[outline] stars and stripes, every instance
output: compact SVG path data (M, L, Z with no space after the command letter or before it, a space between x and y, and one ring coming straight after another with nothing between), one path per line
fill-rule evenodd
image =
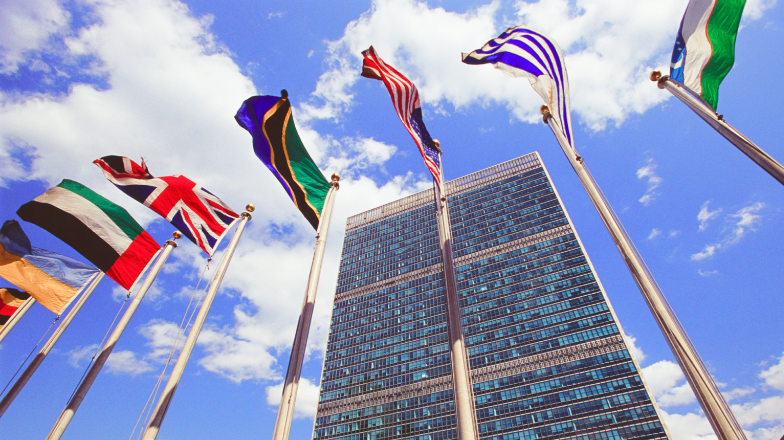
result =
M196 183L181 175L154 178L144 165L139 165L127 157L115 156L106 156L93 162L102 169L106 178L127 194L165 218L209 255L213 254L217 245L224 234L239 215L217 197L205 189L197 187Z
M441 177L439 151L427 130L423 122L420 102L416 86L407 78L391 66L385 63L377 54L372 46L361 54L365 57L361 75L368 78L382 80L390 95L396 112L403 124L414 140L421 153L425 163L438 187L442 190L442 181Z
M480 49L463 55L463 64L493 64L496 68L513 77L526 77L537 92L544 100L554 118L556 119L570 145L574 147L571 124L568 77L563 57L557 43L546 35L524 26L519 26L508 29L498 37L488 42Z

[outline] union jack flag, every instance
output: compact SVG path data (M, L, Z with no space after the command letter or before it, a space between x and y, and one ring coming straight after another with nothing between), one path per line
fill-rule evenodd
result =
M391 66L385 63L376 53L372 46L361 54L365 57L361 75L368 78L382 80L392 99L395 110L403 124L414 140L441 194L443 194L442 182L440 168L440 151L432 139L423 122L420 102L416 86L407 78Z
M141 166L128 158L119 156L106 156L93 162L101 168L106 178L125 193L162 216L209 255L213 254L217 245L225 232L240 215L214 195L203 188L198 188L194 182L181 175L161 177L156 178L151 175L143 161Z

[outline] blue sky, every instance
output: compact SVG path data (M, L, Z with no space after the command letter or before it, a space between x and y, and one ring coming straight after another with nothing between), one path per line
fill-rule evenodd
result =
M237 107L249 96L288 90L300 135L326 176L338 171L343 178L335 207L292 438L310 436L346 217L432 186L413 142L398 121L382 83L359 77L362 50L370 46L418 85L428 130L441 141L446 178L452 179L536 150L541 154L628 335L634 339L647 378L676 440L714 438L667 346L595 210L539 114L540 99L525 81L512 79L489 67L461 65L460 53L476 49L511 25L526 24L551 35L563 48L569 73L576 147L620 217L751 439L779 439L784 432L784 334L781 257L784 189L682 105L647 79L650 70L666 66L686 0L631 2L623 0L581 0L416 2L409 0L345 1L337 5L311 1L288 2L135 0L1 0L0 7L0 212L3 220L13 218L18 207L65 177L82 182L130 211L161 243L170 236L173 227L108 183L91 160L110 154L146 159L153 175L186 174L238 210L250 201L258 207L244 235L161 430L160 439L253 438L270 436L314 244L314 232L252 152L250 136L232 120ZM182 242L143 303L67 431L65 439L124 439L131 435L161 370L206 260L192 243ZM748 0L738 40L736 65L722 85L718 107L728 121L776 158L784 161L781 74L784 69L784 14L774 0ZM121 305L124 292L106 278L0 423L0 430L9 438L42 438L48 433ZM7 382L55 317L36 305L0 347L0 382ZM71 249L34 225L22 223L34 245L77 257Z

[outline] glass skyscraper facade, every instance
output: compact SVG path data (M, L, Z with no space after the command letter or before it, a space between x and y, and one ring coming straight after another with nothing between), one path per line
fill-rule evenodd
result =
M452 228L454 261L465 342L468 353L479 438L498 440L559 439L666 439L667 433L621 333L614 314L537 152L446 183ZM428 190L348 218L314 430L314 439L368 440L388 438L426 440L457 439L447 331L444 279L433 191Z

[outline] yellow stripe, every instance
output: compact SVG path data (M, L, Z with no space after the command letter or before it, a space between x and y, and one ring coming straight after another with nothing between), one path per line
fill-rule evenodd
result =
M270 146L270 163L277 171L280 176L280 172L275 164L275 157L274 148L272 148L272 143L267 135L266 131L263 127L264 122L275 113L285 100L281 99L267 111L262 119L262 131L267 141ZM283 136L283 147L285 152L286 147L285 142L285 127L284 125ZM296 197L293 195L293 189L289 188L292 192L292 196L291 197L296 207L297 205ZM289 110L290 113L290 107Z
M59 315L79 289L67 285L47 274L23 258L8 252L0 244L0 276L20 289L28 293L46 308Z
M283 133L283 146L284 152L286 156L286 162L295 183L301 188L304 195L305 201L315 214L320 222L320 214L318 210L311 204L309 200L308 193L298 180L294 171L291 165L291 161L288 154L288 150L286 140L287 127L289 122L291 118L291 109L289 106L288 112L284 120ZM296 200L295 203L296 206Z

